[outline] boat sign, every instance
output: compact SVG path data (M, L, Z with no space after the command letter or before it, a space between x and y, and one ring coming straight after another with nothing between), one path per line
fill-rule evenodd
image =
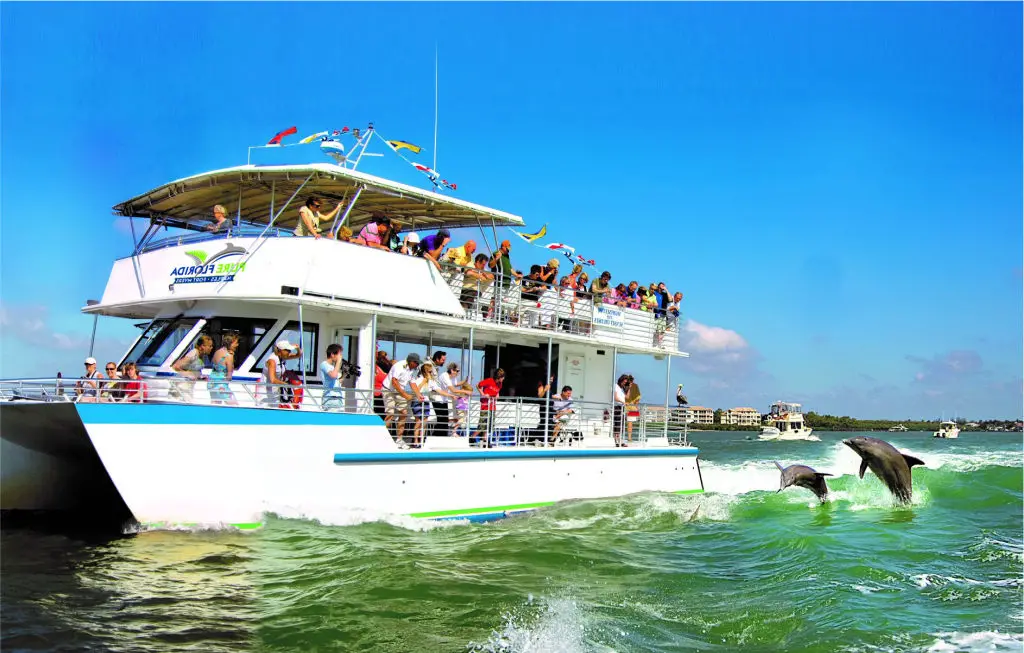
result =
M595 307L595 311L593 320L595 324L601 326L621 329L624 325L623 311L617 309L599 305Z
M239 257L248 253L245 248L228 244L224 249L210 257L205 250L194 250L186 251L185 255L191 259L192 264L176 267L170 272L175 284L207 283L216 282L229 282L234 280L235 275L244 271L246 266L246 261L225 261L221 260L230 257Z

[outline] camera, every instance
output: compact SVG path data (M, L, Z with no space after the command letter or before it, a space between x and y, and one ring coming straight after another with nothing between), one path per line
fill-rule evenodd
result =
M361 374L361 368L357 365L343 360L341 366L341 374L342 378L358 378Z

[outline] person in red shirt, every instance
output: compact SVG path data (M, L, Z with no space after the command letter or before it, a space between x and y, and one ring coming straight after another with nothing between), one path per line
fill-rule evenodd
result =
M496 398L500 393L505 376L504 369L498 368L494 373L492 378L483 379L477 386L483 396L481 400L481 418L480 429L474 435L474 441L479 441L482 436L485 444L493 425L494 413L496 409Z

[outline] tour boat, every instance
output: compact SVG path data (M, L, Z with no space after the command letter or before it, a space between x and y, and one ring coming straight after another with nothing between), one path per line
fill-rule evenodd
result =
M895 426L888 429L888 432L905 432L908 430L903 424L899 424Z
M800 404L779 401L772 405L769 412L765 417L759 436L759 440L797 440L820 441L818 437L812 434L813 429L805 426Z
M452 229L454 247L474 237L483 253L497 249L499 227L523 228L521 217L452 197L447 184L438 192L374 176L355 168L376 133L371 125L337 162L235 166L177 179L115 205L114 212L132 225L134 248L114 262L101 299L81 308L86 314L134 321L141 332L118 362L136 362L146 386L143 402L111 401L70 378L0 380L0 508L123 518L133 528L212 525L257 528L268 514L314 516L343 509L430 519L487 519L575 499L610 497L640 492L702 493L697 449L667 420L670 361L688 354L679 350L677 326L647 312L598 304L547 288L542 302L524 298L517 279L499 279L462 305L463 268L437 267L429 260L333 239L294 236L300 208L311 195L343 208L322 231L336 235L344 225L356 233L380 211L423 233ZM375 354L380 347L391 357L414 345L429 355L438 350L461 351L463 376L474 386L498 366L509 373L493 410L482 412L479 392L461 415L471 428L431 432L414 448L391 434L374 405ZM663 360L667 376L664 406L642 407L645 418L627 428L612 391L622 353ZM214 352L226 332L239 335L233 378L215 387L207 361L200 380L185 379L171 368L204 334L214 338ZM317 370L330 343L342 344L347 371L341 401L325 402ZM262 377L265 364L281 340L300 345L287 386L269 386ZM555 377L549 395L565 384L574 388L574 408L556 439L549 396L538 397L536 380ZM208 230L213 206L226 206L230 223L215 231ZM518 251L521 258L546 254Z
M957 439L959 435L960 430L954 421L942 421L940 424L939 430L933 433L933 438L950 439Z

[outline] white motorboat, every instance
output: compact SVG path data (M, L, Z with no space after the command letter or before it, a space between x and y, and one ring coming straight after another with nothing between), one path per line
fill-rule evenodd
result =
M940 424L939 430L933 433L933 438L948 439L957 439L959 435L960 430L954 421L942 421Z
M813 429L805 426L800 404L780 401L773 404L770 408L769 413L765 416L759 437L760 440L781 440L785 441L796 440L821 441L818 437L812 434Z
M426 259L328 238L294 237L299 207L313 196L344 207L322 231L336 235L344 225L356 233L382 211L415 230L452 230L473 229L482 244L499 227L522 227L521 217L355 170L377 132L370 126L336 163L236 166L179 179L117 204L114 211L132 224L135 248L114 262L101 300L82 308L85 313L140 321L141 333L119 362L135 362L142 376L142 401L131 402L59 379L0 380L0 508L7 510L66 510L80 515L113 516L148 527L218 524L257 528L268 511L296 517L345 509L428 518L492 518L572 499L610 497L645 491L702 493L697 449L673 437L667 422L648 428L645 420L627 430L612 392L619 354L643 355L670 362L680 356L677 327L656 324L652 313L567 299L553 302L546 320L529 319L538 302L523 298L518 281L504 278L465 294L462 268L439 269ZM454 351L472 385L499 366L510 372L501 395L492 403L476 394L465 408L448 406L475 437L449 437L468 430L441 429L414 442L387 430L374 384L375 352L384 348L394 358L397 347ZM205 336L214 338L214 352L228 332L240 338L233 378L212 377L208 363L198 380L184 378L171 368ZM328 344L342 344L347 367L343 387L326 398L317 372ZM535 380L551 378L574 388L574 410L555 421L547 399L536 399ZM268 360L281 340L300 345L284 385L272 385L262 377ZM232 218L224 229L206 230L213 205L223 205Z
M888 429L888 432L907 432L908 429L902 424L899 424L895 426Z

